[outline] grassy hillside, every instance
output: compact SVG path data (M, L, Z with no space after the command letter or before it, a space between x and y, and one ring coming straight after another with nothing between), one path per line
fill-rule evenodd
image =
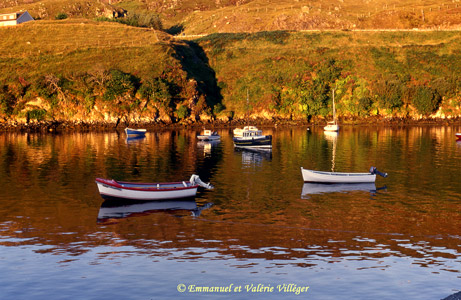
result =
M460 112L461 70L461 38L458 32L301 32L293 33L280 31L249 34L217 34L201 38L196 41L206 52L217 77L223 97L223 105L237 117L242 117L248 113L266 117L309 118L319 116L328 116L331 112L332 89L336 89L337 110L342 117L357 117L373 115L403 117L434 114L440 107L439 114L459 116ZM246 102L247 91L250 99L248 107Z
M281 30L370 29L461 29L461 2L452 0L372 0L315 0L311 1L291 0L200 0L196 1L174 0L157 1L153 0L130 0L126 1L114 0L78 0L74 1L66 0L5 0L0 5L0 13L9 11L28 10L34 17L42 19L53 19L60 13L65 13L71 18L92 18L109 14L118 8L124 8L128 13L141 12L158 13L161 17L164 27L175 33L182 32L186 34L208 34L220 32L251 32Z
M35 19L53 19L60 13L64 13L73 18L92 18L104 15L105 10L110 10L113 8L105 1L93 0L89 1L85 0L40 0L42 1L34 0L2 0L0 3L0 13L23 11L27 10Z
M228 32L211 34L195 40L182 41L163 31L124 25L112 22L98 22L83 13L87 18L76 18L77 13L65 20L54 20L53 15L66 8L82 5L88 8L98 5L115 8L104 1L75 1L45 0L38 2L17 0L14 7L4 7L2 11L45 6L49 20L40 20L15 27L0 28L0 68L5 71L0 73L0 118L7 122L35 120L101 122L147 122L209 119L215 116L241 118L249 114L263 118L293 118L307 120L328 117L331 112L331 96L335 88L338 112L341 117L353 118L371 116L411 117L430 116L460 117L461 40L459 30L413 30L399 31L367 30L346 30L361 28L381 28L385 24L400 28L414 28L413 23L399 23L394 17L407 10L424 11L424 22L417 26L423 29L443 20L442 28L456 27L457 10L456 1L447 4L424 1L418 2L402 0L391 3L376 1L359 3L346 0L338 2L275 2L259 0L238 2L201 2L198 8L182 1L157 3L149 0L111 3L138 12L154 10L166 17L175 6L178 10L170 25L185 33ZM315 23L292 22L291 16L299 16L299 11L289 16L288 12L301 9L303 18L317 17ZM275 28L321 29L326 28L341 28L345 30L269 30ZM398 14L382 13L390 9L399 10ZM236 14L232 22L229 18L231 12ZM354 20L353 11L361 16ZM389 16L381 19L375 16Z
M2 45L0 52L0 94L1 114L5 119L14 118L52 120L116 121L134 119L154 121L160 119L169 122L172 118L181 119L191 115L209 114L218 97L213 92L214 74L186 43L173 40L169 35L155 30L132 27L113 23L100 23L82 20L66 20L64 21L40 21L28 23L18 27L0 28L0 38ZM182 59L186 54L194 63L195 70L183 66Z
M283 30L314 30L337 29L401 29L426 28L447 29L460 28L461 22L461 7L456 3L446 0L438 1L412 0L388 1L350 0L304 1L288 1L256 0L237 6L230 6L213 10L194 12L187 16L182 22L185 32L189 34L198 34L218 32L249 32Z

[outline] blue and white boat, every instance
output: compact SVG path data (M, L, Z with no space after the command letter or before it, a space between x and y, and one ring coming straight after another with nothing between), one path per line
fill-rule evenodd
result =
M146 134L147 130L145 129L140 129L128 128L129 127L125 128L125 131L128 136L142 136Z
M254 126L245 126L243 129L239 128L234 129L234 136L233 140L234 142L234 146L237 147L252 149L258 148L263 149L272 149L272 135L263 135L261 130L260 130Z

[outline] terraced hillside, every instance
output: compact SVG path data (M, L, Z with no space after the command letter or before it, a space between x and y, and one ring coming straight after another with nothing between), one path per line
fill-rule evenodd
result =
M171 28L171 32L190 34L208 34L218 32L249 32L283 30L314 30L337 29L347 30L358 29L459 29L461 25L461 2L457 0L372 0L314 0L310 1L298 0L200 0L193 1L183 0L134 0L130 1L110 0L79 0L75 1L65 0L4 0L0 5L0 12L24 10L28 10L33 16L42 19L53 19L60 13L65 13L70 17L81 18L79 17L92 18L100 16L111 16L113 11L122 8L129 13L140 12L156 13L160 15L165 28Z

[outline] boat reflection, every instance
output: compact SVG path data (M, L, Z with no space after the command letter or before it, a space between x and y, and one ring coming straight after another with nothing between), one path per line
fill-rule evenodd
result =
M242 157L242 164L245 165L257 164L261 164L263 160L271 160L272 158L272 152L269 148L269 150L257 149L249 149L238 147L234 147L234 152L237 153L241 153Z
M131 135L126 138L126 143L129 144L133 144L138 143L144 140L147 137L144 135Z
M199 217L202 210L206 209L212 206L212 203L206 203L205 205L199 206L197 204L194 197L186 198L174 200L156 201L138 201L116 200L105 200L102 204L99 211L97 219L97 223L105 223L113 221L116 219L120 219L146 215L153 213L164 212L174 212L187 211L191 212L191 215L195 217Z
M308 199L310 195L315 194L330 193L337 192L360 191L367 191L371 193L375 193L379 190L386 189L386 186L381 187L376 189L375 183L368 183L342 184L308 183L304 183L302 190L301 199Z
M203 147L203 151L205 155L210 155L212 151L212 149L216 147L220 142L220 140L212 140L210 141L198 141L197 144L198 147Z
M331 141L335 141L338 137L338 132L336 131L324 131L324 135L326 140Z

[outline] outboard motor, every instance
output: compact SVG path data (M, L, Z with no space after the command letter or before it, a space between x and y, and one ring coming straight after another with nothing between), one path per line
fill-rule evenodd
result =
M371 167L369 172L372 174L376 174L381 176L383 177L387 177L388 175L387 173L383 173L377 170L377 168L372 166L373 167Z
M190 183L194 185L196 184L201 186L207 189L212 189L215 187L212 184L208 183L207 184L201 181L201 180L198 175L193 174L190 179Z

